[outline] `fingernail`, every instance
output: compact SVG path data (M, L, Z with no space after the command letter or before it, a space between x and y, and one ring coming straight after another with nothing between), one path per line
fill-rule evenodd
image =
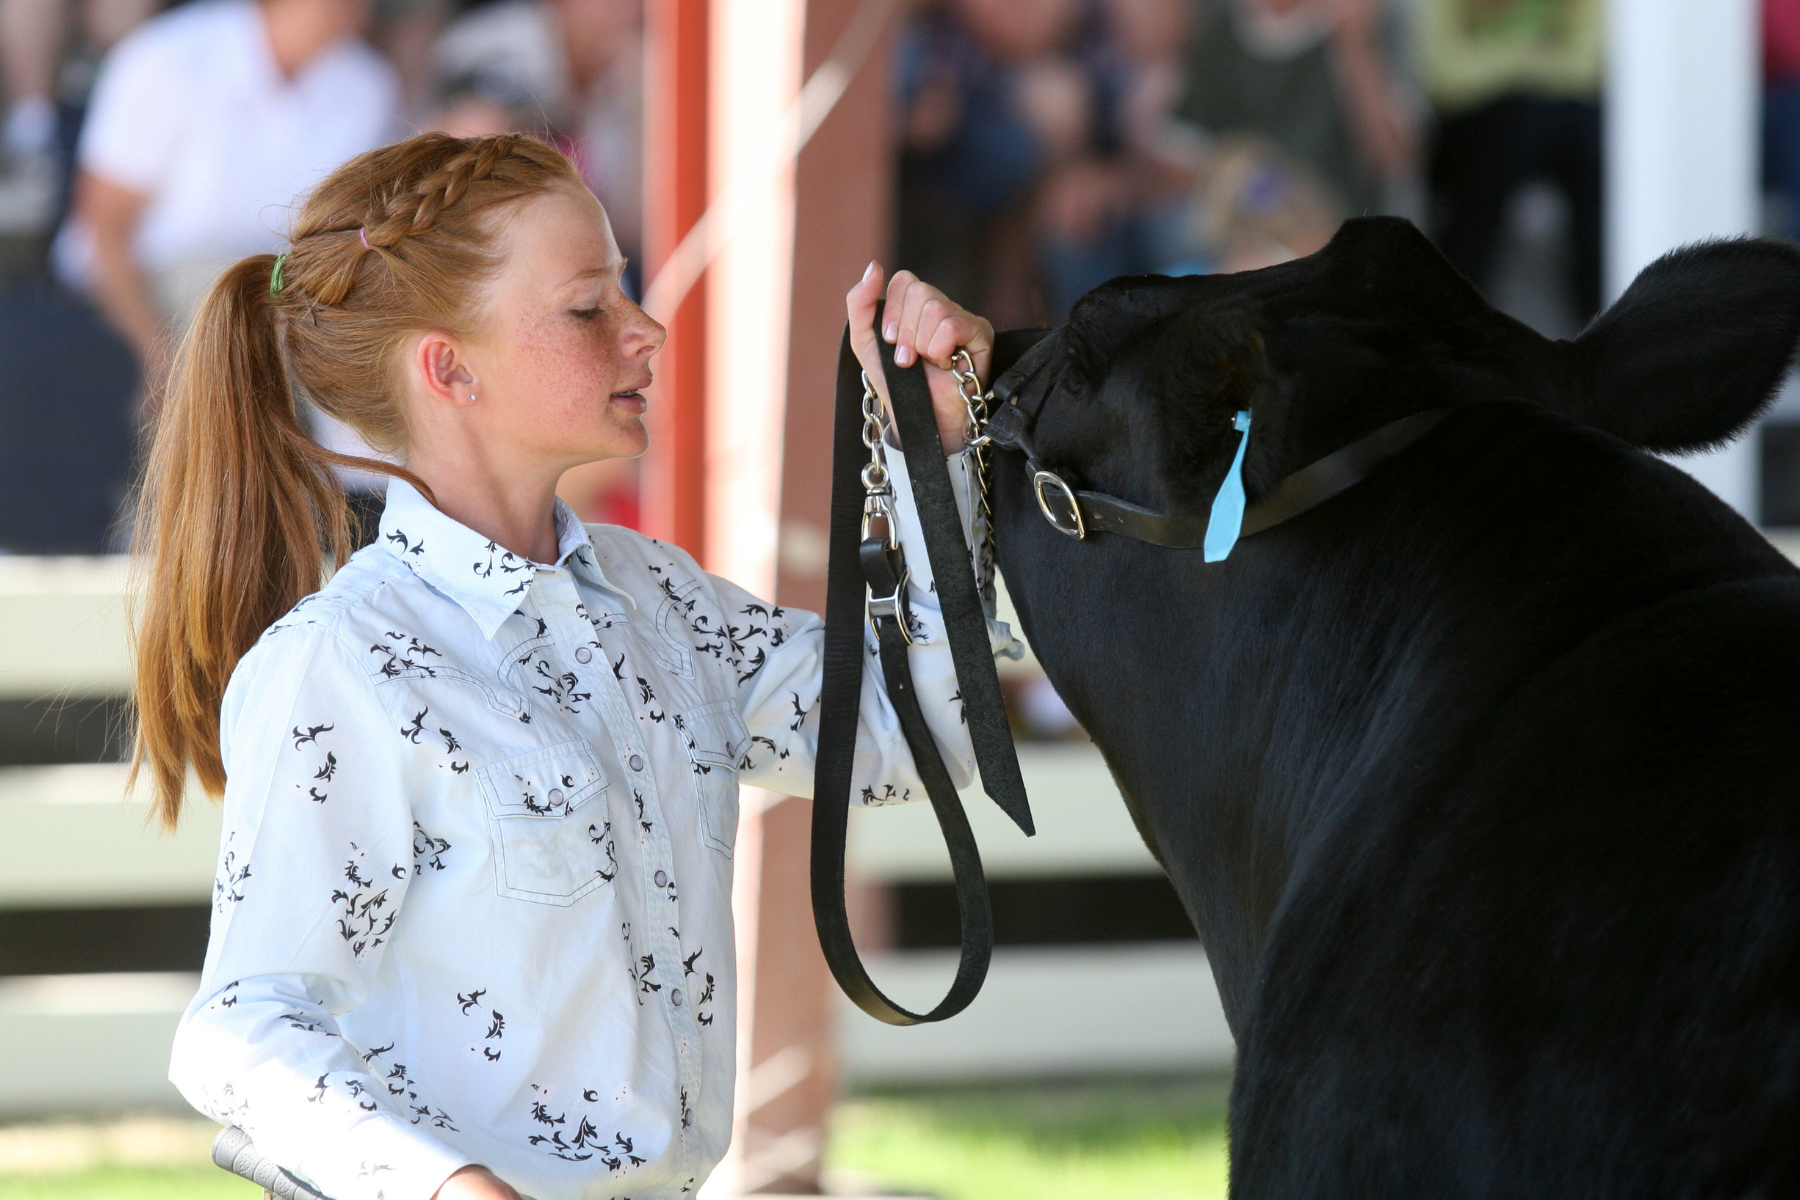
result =
M883 337L890 343L895 341L897 336L897 323L891 322L884 326Z
M871 260L866 268L862 278L862 282L867 282L872 278L877 268L875 261Z
M904 367L910 366L912 361L912 353L909 348L902 346L897 348L894 357L897 366Z

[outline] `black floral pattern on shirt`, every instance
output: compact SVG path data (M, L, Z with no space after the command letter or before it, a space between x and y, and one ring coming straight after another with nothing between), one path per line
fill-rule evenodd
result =
M534 651L517 660L528 672L527 686L535 693L544 697L559 711L573 715L583 713L581 705L591 699L592 691L584 690L581 678L573 670L560 670L542 651Z
M652 978L657 969L654 953L636 955L632 944L631 923L625 921L622 925L622 935L626 946L627 962L627 971L634 984L639 1006L643 1005L645 996L662 990L662 983Z
M644 1165L647 1160L636 1153L635 1139L616 1129L610 1136L601 1133L594 1123L590 1114L575 1112L565 1105L555 1103L549 1087L532 1084L533 1097L529 1102L530 1120L540 1129L526 1137L527 1143L554 1158L578 1162L596 1159L612 1173ZM590 1089L582 1093L584 1101L598 1099L598 1093ZM575 1125L570 1127L570 1115L575 1116Z
M489 1063L499 1062L504 1054L500 1044L504 1038L506 1019L499 1009L481 1002L489 992L483 988L472 990L468 993L456 993L456 999L461 1015L472 1024L471 1030L483 1030L468 1048L471 1055Z
M293 782L295 790L305 789L305 797L312 802L323 803L329 799L328 787L337 777L339 763L335 752L327 748L322 739L335 730L337 724L333 722L302 727L296 724L290 732L294 750L300 751L305 747L311 746L314 752L323 751L322 757L316 757L317 766L310 777Z
M703 948L683 959L684 977L697 976L703 978L703 985L697 994L693 993L691 984L689 985L696 1020L700 1026L711 1026L714 1022L714 1013L709 1009L715 1000L716 986L714 976L696 964L704 956Z
M447 840L431 836L415 818L413 824L414 833L413 846L414 863L413 872L416 877L426 869L441 871L447 867L443 856L452 848Z
M231 844L235 839L235 830L227 835L224 851L214 884L214 911L222 915L229 906L242 902L245 897L245 885L252 876L248 856L241 858Z
M349 944L354 957L360 960L368 953L383 944L397 917L397 912L389 909L388 889L384 886L376 889L383 879L364 873L370 869L366 863L367 853L352 842L342 873L349 886L334 888L329 899L338 910L338 930L342 939ZM408 872L399 864L393 864L388 873L394 879L408 879Z
M597 824L590 823L587 830L590 841L594 844L600 845L607 859L607 867L597 869L597 873L604 883L610 883L615 879L618 871L618 862L616 856L616 844L613 838L612 823L609 818Z
M526 576L516 586L506 590L504 594L510 596L523 594L530 586L536 568L532 563L517 556L490 540L485 543L486 560L477 559L471 566L476 578L487 579L492 577L496 569L506 576L522 573Z
M432 658L443 659L442 652L424 642L415 635L392 630L383 630L383 638L368 646L368 653L382 657L378 671L384 678L397 678L405 676L420 676L435 678L441 664L435 665L428 661Z
M910 788L897 789L891 784L883 784L879 793L869 786L864 786L861 790L861 801L865 807L874 807L909 802L913 796Z
M695 654L706 655L732 668L740 688L755 678L766 664L768 651L784 644L792 635L785 608L749 602L731 614L704 611L699 605L706 592L695 582L678 582L674 563L663 568L651 567L659 575L658 584L669 604L678 609L687 621Z

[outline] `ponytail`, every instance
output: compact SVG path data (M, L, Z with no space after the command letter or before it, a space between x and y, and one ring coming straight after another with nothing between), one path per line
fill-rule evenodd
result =
M233 668L269 625L322 584L327 561L342 563L353 548L345 493L328 466L345 465L416 478L387 464L331 453L315 443L302 427L281 351L270 281L275 257L263 254L238 261L213 283L177 355L170 388L156 423L139 508L134 549L142 583L134 630L136 731L131 778L148 773L156 816L166 830L178 822L189 765L208 794L217 797L226 785L219 743L220 705Z

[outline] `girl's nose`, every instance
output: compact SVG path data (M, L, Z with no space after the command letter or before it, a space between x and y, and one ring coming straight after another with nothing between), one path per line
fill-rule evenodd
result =
M652 318L640 308L636 313L625 334L625 345L631 353L638 353L646 350L652 355L661 350L667 339L667 329L659 322Z

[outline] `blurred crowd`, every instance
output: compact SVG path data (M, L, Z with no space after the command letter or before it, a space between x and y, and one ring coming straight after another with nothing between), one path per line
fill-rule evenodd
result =
M891 42L897 196L893 257L1005 326L1060 322L1083 292L1119 274L1250 270L1316 251L1347 215L1393 212L1416 220L1465 274L1495 296L1518 266L1521 214L1549 212L1559 249L1543 275L1568 326L1578 327L1600 306L1602 0L913 0ZM235 257L280 248L287 204L311 181L354 154L415 130L538 132L576 157L634 263L642 247L643 0L0 0L0 535L0 552L93 552L116 547L134 447L180 328L219 269ZM1774 195L1800 192L1800 0L1765 0L1766 172ZM634 486L627 468L592 500L602 519L635 520ZM355 453L346 431L319 424L320 438Z
M122 546L136 436L151 415L180 332L220 270L242 256L280 250L290 204L309 184L352 156L418 130L440 129L464 135L513 131L543 135L573 156L608 210L623 251L636 262L641 228L642 0L38 0L0 0L0 78L7 104L0 139L0 551L90 554ZM628 470L597 481L591 505L603 519L635 520L635 490ZM348 430L314 413L314 434L337 450L367 454Z
M1480 284L1490 283L1516 195L1528 184L1545 183L1559 191L1568 219L1568 304L1582 320L1598 306L1602 0L940 0L923 6L901 43L898 71L900 155L899 260L970 295L1003 325L1061 321L1081 294L1117 274L1243 271L1316 251L1346 216L1386 212L1412 217L1428 228L1459 267Z

